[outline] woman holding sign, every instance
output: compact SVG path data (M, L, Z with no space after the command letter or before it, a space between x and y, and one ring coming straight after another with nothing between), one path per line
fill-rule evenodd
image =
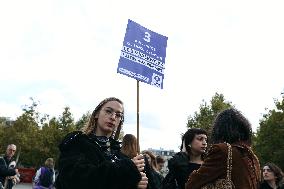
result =
M142 189L146 189L148 183L147 178L143 172L144 166L144 160L142 155L138 155L132 159L123 156L120 151L120 143L116 140L119 135L124 119L124 109L122 101L116 98L112 97L104 100L96 107L91 116L87 125L80 131L72 132L65 137L59 146L60 152L61 152L59 160L59 173L56 182L56 189L63 189L93 188L100 189L131 189L135 188Z

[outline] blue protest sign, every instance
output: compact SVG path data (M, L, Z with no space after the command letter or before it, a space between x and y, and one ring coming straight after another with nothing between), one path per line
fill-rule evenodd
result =
M167 41L167 37L159 34L148 29L131 20L128 20L128 23L119 61L118 65L117 72L135 79L157 87L163 89L163 84L164 74L166 53Z

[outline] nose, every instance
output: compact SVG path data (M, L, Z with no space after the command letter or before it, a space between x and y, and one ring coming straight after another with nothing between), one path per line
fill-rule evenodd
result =
M115 120L116 116L116 113L114 112L112 112L110 116L111 119Z

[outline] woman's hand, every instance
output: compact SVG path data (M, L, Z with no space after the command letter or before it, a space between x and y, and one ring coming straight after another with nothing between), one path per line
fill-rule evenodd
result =
M142 177L142 178L138 184L137 189L146 189L148 184L148 178L147 178L145 173L141 172L140 173Z
M139 171L142 172L144 169L145 165L144 156L142 155L139 155L135 156L132 160L136 166Z

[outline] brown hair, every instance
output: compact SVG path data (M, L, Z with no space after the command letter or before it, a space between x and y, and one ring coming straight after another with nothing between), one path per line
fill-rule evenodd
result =
M123 138L122 143L121 152L127 156L132 159L133 158L140 152L139 146L137 146L137 140L135 136L131 134L126 134Z
M96 116L100 111L103 106L108 102L112 101L116 101L122 105L123 107L123 103L120 99L113 97L109 97L111 98L107 98L100 102L92 113L90 118L87 124L82 129L83 133L87 135L88 135L96 130L97 126L97 120ZM123 109L122 116L122 117L115 133L112 134L115 134L114 138L117 139L118 139L120 131L124 121L124 111Z
M282 183L283 185L283 181L284 175L282 171L276 164L268 162L269 163L267 163L262 167L268 166L269 168L274 174L276 178L276 182L275 184L279 187Z
M155 170L157 171L157 163L155 155L153 154L154 153L148 150L145 150L141 153L145 154L149 155L149 156L151 159L151 167Z
M159 155L155 157L157 158L156 159L157 163L165 163L165 159L161 156Z

